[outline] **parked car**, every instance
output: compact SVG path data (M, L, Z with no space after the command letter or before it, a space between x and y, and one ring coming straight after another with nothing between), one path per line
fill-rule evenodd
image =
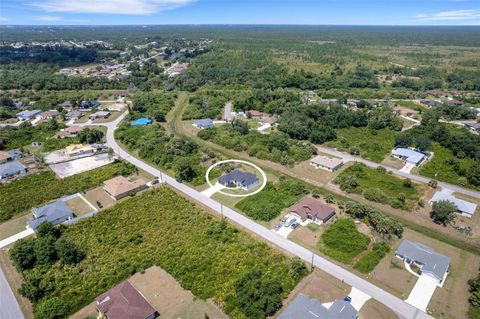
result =
M291 226L292 229L296 229L300 224L296 222L294 222Z
M183 183L183 180L181 178L177 178L176 181L179 183Z
M351 297L347 296L344 298L344 302L345 301L350 303L352 299Z
M286 227L290 227L295 221L296 223L296 218L292 217L292 218L284 223L285 228Z
M284 223L287 219L287 217L284 217L280 219L280 222Z
M146 184L148 187L153 187L151 186L158 184L159 182L159 180L160 179L156 178Z
M279 230L282 226L284 224L281 223L279 223L275 225L274 228L275 231Z

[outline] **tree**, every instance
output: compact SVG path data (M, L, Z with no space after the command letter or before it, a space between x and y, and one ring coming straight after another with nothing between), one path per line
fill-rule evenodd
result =
M78 137L81 143L91 144L94 143L98 143L103 138L104 134L102 131L96 129L90 128L85 128L85 129L81 131L78 135Z
M33 267L36 261L35 248L35 244L34 240L30 239L21 239L15 243L10 253L11 258L14 264L19 271L22 271Z
M61 261L66 264L75 264L79 262L84 258L85 254L81 249L77 248L74 243L64 238L61 238L56 241L55 246L56 254Z
M455 216L456 210L457 212L457 206L452 202L447 200L444 200L440 201L434 202L432 206L431 217L436 223L440 223L444 225L445 226L451 221L452 221Z
M59 238L62 232L62 228L59 227L55 227L52 223L48 222L43 222L37 227L36 232L37 238L40 239L49 237L53 237L55 239Z
M196 164L191 161L191 159L184 157L185 158L180 158L175 164L174 168L176 177L183 180L188 182L191 181L198 175L196 169L195 171Z
M165 120L165 115L164 113L160 111L156 111L153 116L154 116L155 121L158 122L165 122L166 118Z
M431 148L432 144L432 143L431 139L425 136L421 135L415 139L415 147L421 151L425 151Z
M475 308L479 309L480 307L480 273L477 277L468 281L470 295L469 300L470 304Z
M45 291L40 287L41 285L42 275L35 272L28 272L24 274L24 280L19 289L19 293L33 302L37 302L45 295Z
M55 247L56 238L49 236L47 237L37 238L35 242L35 249L36 259L38 264L47 264L52 262L57 259Z
M412 188L413 185L411 179L409 178L407 178L403 180L403 186L407 188Z
M407 147L411 146L413 141L411 136L408 134L399 134L395 139L395 146Z
M290 268L290 274L292 278L296 281L297 281L303 277L308 273L308 270L304 262L298 257L294 257L291 259Z
M466 177L469 183L475 186L480 186L480 164L478 161L473 163L472 164L466 173Z
M60 297L53 297L41 301L35 308L34 314L36 318L49 319L61 319L66 318L71 310L68 303Z

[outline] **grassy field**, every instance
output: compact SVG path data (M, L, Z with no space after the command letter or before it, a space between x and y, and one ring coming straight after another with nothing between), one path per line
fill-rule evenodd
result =
M407 184L405 180L385 172L370 168L361 163L356 163L341 172L335 180L335 183L340 184L341 189L348 192L362 194L366 199L387 204L395 208L409 209L410 210L414 207L425 191L421 185L412 182ZM353 186L351 180L355 180L356 186ZM404 194L403 201L399 194Z
M99 185L104 181L120 174L129 174L135 169L126 163L115 163L94 170L62 179L58 179L53 172L44 172L35 175L31 175L11 183L0 186L0 222L6 221L18 214L26 210L63 196L72 194L92 188Z
M431 160L421 167L419 173L424 176L441 181L466 187L468 187L480 190L480 187L476 187L467 183L468 184L463 184L462 180L466 181L455 171L454 166L449 162L453 160L457 160L461 169L467 170L473 163L473 160L467 159L463 159L461 160L456 158L451 151L434 142L432 145L434 155Z
M361 157L379 163L388 155L394 146L395 137L398 133L388 129L376 130L372 130L368 128L346 128L337 130L337 139L326 144L329 146L334 147L341 151L349 152L352 148L356 148L358 150Z
M140 272L154 265L163 268L179 282L182 287L192 292L196 297L204 299L214 298L232 318L258 318L245 313L247 308L262 312L266 306L260 302L253 305L243 305L237 302L237 296L243 288L238 285L249 277L257 278L256 287L263 297L269 287L276 286L275 291L269 291L271 298L285 298L305 273L299 274L285 256L274 251L266 244L257 242L245 233L214 218L166 187L142 194L118 204L112 208L67 228L63 236L72 241L87 254L84 260L73 266L64 266L57 262L47 267L38 266L26 272L25 276L39 276L44 295L34 306L34 312L50 307L52 309L61 303L62 314L56 317L66 317L92 302L99 295L136 272Z
M336 260L349 265L357 255L366 250L370 242L370 238L367 236L358 232L353 219L347 218L338 220L329 226L322 235L319 243L320 245L320 250L324 252L328 256Z

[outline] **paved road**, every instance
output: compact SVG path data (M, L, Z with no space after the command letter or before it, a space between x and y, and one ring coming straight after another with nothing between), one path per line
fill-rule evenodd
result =
M355 156L351 155L347 153L341 152L328 148L317 146L318 151L333 156L342 158L344 162L355 161L363 163L368 166L372 168L377 168L380 164ZM480 192L473 190L463 188L459 186L454 185L439 181L438 184L440 186L462 194L478 198L480 198ZM420 182L427 183L433 179L422 176L404 172L400 170L389 167L385 167L393 173L393 174L407 178Z
M103 123L108 128L106 137L108 145L122 158L143 170L159 178L171 186L197 201L237 223L274 244L309 263L313 260L314 265L333 276L358 289L387 306L399 315L402 318L415 319L432 318L427 314L410 305L404 301L335 264L320 256L314 254L309 250L293 242L260 225L246 217L223 205L207 197L196 190L184 184L178 182L173 178L144 162L130 155L119 146L115 140L114 136L114 132L117 125L126 115L125 113L114 121L109 123Z
M1 268L0 269L0 319L24 319L24 316L7 281L5 277Z

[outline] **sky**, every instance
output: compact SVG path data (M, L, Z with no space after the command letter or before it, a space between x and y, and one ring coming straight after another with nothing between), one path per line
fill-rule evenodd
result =
M295 24L318 25L480 25L480 0L0 0L0 24L7 25L106 25L187 24Z

